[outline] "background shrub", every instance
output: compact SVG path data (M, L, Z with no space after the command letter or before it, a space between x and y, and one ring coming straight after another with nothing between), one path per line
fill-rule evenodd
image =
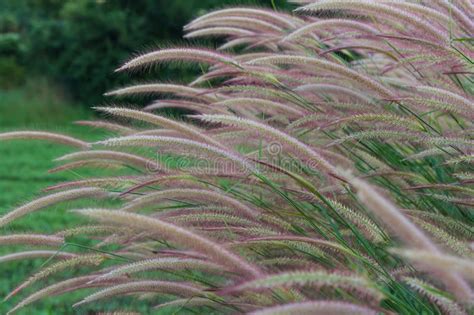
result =
M14 55L15 59L2 59L3 72L11 71L12 80L3 80L10 85L20 85L23 81L21 69L28 68L29 77L37 75L45 76L68 92L73 99L89 106L103 101L102 95L104 91L127 81L127 76L118 76L113 74L113 70L133 53L161 45L179 41L182 36L182 26L194 16L201 14L208 9L235 3L231 0L146 0L140 1L120 0L108 1L86 0L68 0L64 1L50 0L19 0L17 1L1 1L0 9L0 57L9 57ZM186 76L186 71L177 68L172 70L163 70L159 75L163 80ZM272 2L261 0L261 4L269 6ZM248 3L252 0L243 0L241 4ZM278 6L284 1L277 1Z

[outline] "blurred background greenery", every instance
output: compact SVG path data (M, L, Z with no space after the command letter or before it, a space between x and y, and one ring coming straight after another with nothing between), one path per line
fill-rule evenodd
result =
M182 42L182 27L194 17L201 15L210 9L236 4L252 4L273 7L282 7L285 1L259 0L32 0L1 0L0 5L0 89L9 89L20 86L32 77L41 76L49 80L76 102L87 104L99 102L104 91L128 81L127 75L119 75L112 73L115 68L134 53L148 50L159 45ZM167 79L176 77L175 73L162 69L159 76Z
M0 0L0 132L20 129L47 130L68 134L89 140L98 139L104 136L103 132L71 124L76 120L90 119L94 115L90 107L108 102L102 96L104 92L135 80L164 80L186 82L190 73L174 67L164 67L152 73L146 72L133 76L113 73L114 69L133 54L162 46L185 43L182 39L182 27L193 18L213 9L231 5L249 4L277 8L285 6L285 0ZM37 141L0 142L0 215L42 193L42 189L53 184L86 176L89 170L49 174L47 171L55 166L53 159L72 150L68 148ZM63 209L74 205L68 204L31 215L3 229L0 234L34 231L45 233L54 232L69 226L71 216ZM0 299L37 270L45 261L37 260L0 264ZM66 295L43 300L19 314L77 314L83 311L73 312L69 305L79 297ZM22 296L0 304L0 314L5 314ZM0 255L27 248L23 247L13 248L0 247ZM107 305L112 310L116 310L118 305ZM33 288L26 293L35 292ZM207 45L213 43L197 43Z

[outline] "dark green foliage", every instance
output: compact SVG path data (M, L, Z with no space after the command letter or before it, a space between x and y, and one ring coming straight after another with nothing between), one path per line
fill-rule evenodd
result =
M235 4L235 0L144 0L140 1L120 0L109 1L101 0L13 0L0 2L0 59L0 89L22 84L24 68L28 68L29 75L37 73L47 76L65 88L73 98L89 106L102 102L102 92L130 81L127 76L118 76L113 74L113 70L133 53L147 50L153 47L175 43L182 37L182 26L195 16L202 14L210 9ZM159 78L167 80L178 77L181 81L187 70L168 69L160 72ZM238 4L257 3L261 5L272 6L272 1L268 0L253 1L245 0ZM281 7L283 1L275 1L275 5Z
M8 57L0 58L0 89L8 89L12 87L20 85L24 82L25 75L25 71L23 67L18 64L14 58Z
M13 15L2 13L0 16L0 89L7 89L22 84L25 78L25 70L23 66L18 64L24 53L25 47L22 43L15 17Z

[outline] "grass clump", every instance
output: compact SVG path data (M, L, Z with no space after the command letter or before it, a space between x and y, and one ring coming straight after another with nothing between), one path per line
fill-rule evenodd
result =
M97 169L92 175L47 188L48 194L0 217L4 229L21 216L65 199L85 199L86 206L70 206L65 218L84 218L71 229L50 232L57 237L83 236L75 248L59 248L60 253L44 263L43 269L31 275L36 292L15 291L8 298L19 300L10 314L38 301L72 291L83 296L72 306L81 311L118 310L143 311L130 299L161 310L227 313L282 314L364 314L390 312L405 314L467 313L472 310L472 205L472 127L472 73L469 69L471 42L460 40L469 36L472 26L467 17L473 8L466 2L417 4L410 2L376 3L363 0L294 1L302 5L294 14L255 8L229 8L206 14L187 25L188 37L215 36L226 39L216 51L198 48L169 48L135 57L116 70L124 71L174 62L199 63L204 73L190 84L148 83L121 88L107 94L117 99L146 94L159 98L143 110L113 106L97 109L112 116L103 121L80 123L108 130L101 141L86 141L41 133L41 139L79 147L79 151L56 159L66 170ZM164 117L159 102L193 113L182 118ZM38 133L20 132L0 134L0 140L39 137ZM78 268L76 261L88 261L91 254L100 255L98 263ZM65 258L65 263L49 261ZM44 251L31 257L44 257Z

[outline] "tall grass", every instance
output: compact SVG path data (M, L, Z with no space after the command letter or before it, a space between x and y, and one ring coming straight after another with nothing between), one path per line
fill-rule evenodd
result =
M33 132L14 132L0 135L0 141L33 137L78 147L82 150L57 159L61 164L55 171L92 167L118 167L117 176L83 178L47 188L49 194L11 211L0 218L1 226L7 228L11 221L59 202L82 198L96 201L97 207L70 210L69 217L86 217L92 222L52 234L4 235L5 244L19 240L39 250L12 254L3 260L45 259L52 247L58 250L45 261L43 269L18 285L7 298L19 298L10 314L41 299L81 290L85 297L72 306L84 310L108 310L108 300L132 295L158 311L164 310L227 313L280 314L361 314L394 312L404 314L464 314L472 311L473 170L472 31L472 3L440 1L426 2L343 0L295 1L300 7L292 14L255 8L228 8L203 15L186 26L187 37L216 36L224 40L217 49L174 47L140 55L120 66L116 71L130 71L173 62L200 65L204 73L191 83L145 83L120 88L107 94L115 98L128 98L143 94L156 96L157 100L142 110L114 106L97 109L109 116L105 121L80 123L108 130L111 136L97 142L87 142L62 135ZM181 108L193 113L179 120L162 116L163 108ZM73 247L58 247L57 240L70 245L69 239L81 235L83 242ZM103 208L102 198L113 200L117 207ZM54 238L54 245L43 240Z

